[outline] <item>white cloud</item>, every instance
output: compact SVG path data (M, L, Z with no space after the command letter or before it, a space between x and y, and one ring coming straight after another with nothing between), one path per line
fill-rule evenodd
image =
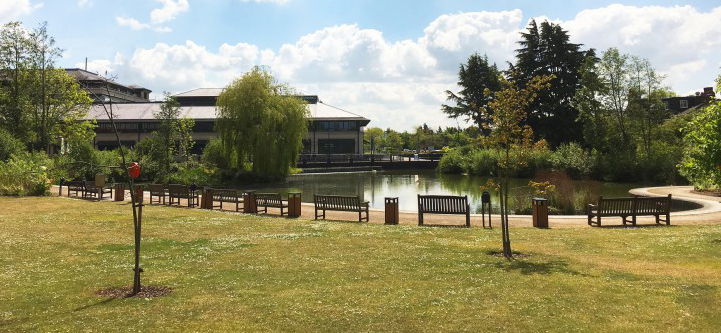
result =
M178 14L188 11L189 5L187 0L155 0L163 5L161 8L152 10L150 14L151 22L156 25L164 23L175 19Z
M163 7L152 10L150 14L150 23L143 23L134 18L116 17L117 25L129 27L134 30L141 30L148 29L153 30L159 33L168 33L172 31L172 29L161 24L174 20L178 14L188 11L189 5L187 0L154 0L161 3ZM83 2L87 0L79 0Z
M91 7L94 3L90 0L78 0L77 3L78 7L83 8Z
M0 23L6 22L11 20L16 19L20 16L30 14L34 10L43 7L43 3L31 4L29 0L2 0L0 3Z
M138 49L127 59L93 63L98 69L111 68L121 82L137 83L158 91L184 91L199 87L221 87L256 65L269 66L280 80L299 88L303 93L317 94L327 103L371 118L371 126L391 127L403 130L425 122L432 126L456 126L456 121L445 117L439 109L445 101L445 90L456 90L458 66L474 52L484 53L501 67L513 59L519 36L530 18L524 18L520 10L498 12L478 12L443 15L428 24L415 40L389 41L380 30L362 28L355 24L328 27L310 33L293 42L271 49L260 50L257 46L241 43L233 45L225 44L213 50L191 40L177 46L160 43L149 49ZM603 8L581 11L575 18L566 21L554 20L570 33L572 41L603 51L612 46L620 47L621 51L648 58L657 69L668 76L666 82L678 91L696 90L711 83L719 72L718 65L721 60L721 7L707 12L701 12L690 6L675 7L611 5ZM118 23L139 29L158 29L154 25L118 18Z
M126 26L132 29L133 30L140 30L152 28L149 24L144 24L133 18L116 17L116 22L121 26Z
M640 7L616 4L602 8L585 10L578 13L574 19L561 23L569 32L573 41L602 51L616 46L620 51L648 58L658 70L668 75L666 82L680 90L697 89L688 85L699 81L699 76L703 77L703 81L712 82L713 77L718 73L718 69L707 65L720 58L721 50L721 7L705 12L700 12L692 6L675 6L671 7L651 6Z

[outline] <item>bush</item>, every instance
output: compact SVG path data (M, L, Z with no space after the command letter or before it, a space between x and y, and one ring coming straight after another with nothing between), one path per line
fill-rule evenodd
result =
M27 149L26 148L22 141L14 137L11 133L4 129L0 127L0 161L6 161L13 155L19 154Z
M560 145L550 156L550 162L553 168L560 171L563 171L573 179L579 179L590 176L594 168L594 160L591 153L584 150L579 144L573 142L567 144L565 143Z
M207 165L223 169L227 168L228 164L228 159L223 151L222 142L219 138L211 138L208 142L203 151L201 158L201 162Z
M441 158L437 167L439 172L447 174L460 174L466 172L467 166L466 167L467 162L465 156L461 154L461 151L457 149L450 151Z
M467 173L478 176L496 176L498 169L498 160L499 156L497 151L488 149L476 149L467 154L468 158L467 167Z
M178 165L178 170L170 173L170 182L173 183L188 185L194 184L199 185L210 185L215 184L215 174L214 170L205 167L201 165L193 165L191 162L186 164Z
M15 195L19 196L36 195L48 195L50 187L50 181L47 175L47 167L51 162L43 152L35 152L33 153L24 152L12 155L6 162L0 162L0 195Z

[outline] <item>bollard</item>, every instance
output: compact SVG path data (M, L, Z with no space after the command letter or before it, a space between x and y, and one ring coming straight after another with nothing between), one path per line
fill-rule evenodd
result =
M385 225L397 225L399 222L399 214L398 197L385 197Z
M300 217L301 215L301 193L299 192L289 192L288 195L288 217Z
M253 214L257 213L257 206L255 198L255 191L249 191L244 193L243 197L244 197L243 213Z
M548 203L547 199L541 198L533 198L533 227L540 228L548 228Z

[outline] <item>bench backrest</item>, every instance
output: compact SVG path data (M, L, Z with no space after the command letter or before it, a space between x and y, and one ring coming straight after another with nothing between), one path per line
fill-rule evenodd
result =
M172 184L168 185L168 191L171 196L186 196L190 194L189 189L189 187L185 185L175 184Z
M637 214L648 214L663 213L670 212L671 201L671 197L639 197L635 199L635 210Z
M467 196L451 196L429 195L418 195L418 206L419 212L426 213L451 214L467 214L469 209Z
M282 199L280 194L278 193L256 193L255 196L257 205L259 206L272 205L281 205L282 203Z
M671 198L670 196L666 197L637 197L615 198L606 198L600 197L598 204L598 215L610 215L614 216L619 215L648 214L665 213L670 212Z
M232 189L209 189L213 201L234 202L238 200L239 196L238 190Z
M355 196L348 196L326 195L314 195L314 200L315 204L319 209L336 210L357 210L361 209L360 201L359 197Z
M81 190L85 188L85 183L82 181L67 181L63 183L63 184L67 186L69 190Z
M161 196L165 195L165 185L161 184L148 184L150 195L157 196Z

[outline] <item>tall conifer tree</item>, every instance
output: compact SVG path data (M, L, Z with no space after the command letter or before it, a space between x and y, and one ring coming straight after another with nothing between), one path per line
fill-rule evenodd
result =
M527 123L531 126L538 137L546 139L552 146L565 142L573 141L582 142L582 127L576 123L579 112L573 105L572 100L581 84L581 69L586 58L594 56L594 50L581 51L581 44L570 43L568 33L559 25L545 21L538 26L533 19L527 27L527 31L522 33L522 39L519 43L521 47L516 50L516 63L511 65L511 72L519 77L514 78L522 85L526 85L534 76L552 75L556 77L550 82L550 87L540 92L528 108L528 116Z

